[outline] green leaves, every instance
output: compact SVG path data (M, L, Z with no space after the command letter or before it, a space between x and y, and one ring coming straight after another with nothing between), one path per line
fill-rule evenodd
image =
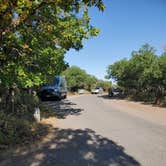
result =
M73 66L67 69L67 70L63 72L63 74L65 77L67 81L68 85L68 86L70 89L74 88L78 89L79 88L84 87L85 83L85 79L87 75L87 73L83 70L76 66Z
M107 76L108 78L112 78L117 81L118 84L126 89L133 89L138 92L143 91L149 91L153 89L153 91L157 90L159 86L161 89L161 87L165 88L166 72L166 57L164 53L161 57L158 57L155 53L155 49L149 45L145 44L137 51L132 52L131 58L129 60L125 59L119 61L114 63L113 65L109 65L108 69L107 70Z
M162 86L166 87L166 52L164 53L163 53L159 59L159 66L161 73L162 77L161 78L161 82Z
M99 80L95 77L89 74L84 70L76 66L71 66L73 67L68 68L62 73L65 77L66 78L69 90L73 91L77 91L80 88L84 88L88 90L90 90L96 86L100 86L104 88L104 89L108 89L111 85L111 83L107 81Z
M27 0L22 0L10 1L0 1L0 16L1 20L0 25L1 30L0 35L0 74L3 86L7 86L16 83L21 87L29 87L43 83L50 80L54 75L59 74L68 66L64 61L65 52L72 48L79 50L83 47L82 41L98 34L99 30L91 25L88 13L89 7L95 6L103 11L104 7L102 0L92 0L88 1L84 0L69 0L71 1L63 0L37 0L33 1Z

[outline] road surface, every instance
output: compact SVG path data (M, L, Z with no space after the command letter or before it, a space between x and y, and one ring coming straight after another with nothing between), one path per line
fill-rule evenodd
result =
M35 166L39 165L71 166L141 166L139 165L148 166L166 166L166 123L159 123L156 121L152 121L145 117L136 115L127 111L128 107L120 108L110 104L108 99L98 95L83 95L79 96L74 96L70 97L66 100L59 102L46 102L52 107L53 107L57 115L58 120L53 124L54 128L54 135L44 144L35 149L31 150L30 152L22 153L22 155L12 157L9 161L3 164L13 164L17 165L19 160L20 165L28 165ZM150 117L150 112L148 112L148 113Z

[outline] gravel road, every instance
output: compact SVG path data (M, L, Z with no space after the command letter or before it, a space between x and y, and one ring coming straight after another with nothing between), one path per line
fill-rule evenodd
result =
M66 100L59 102L46 102L53 107L57 115L58 120L54 123L52 123L54 130L53 136L45 143L34 149L28 152L13 156L6 162L2 162L2 165L18 165L18 160L20 165L28 165L35 166L39 165L71 166L141 166L139 165L148 166L166 166L166 124L156 120L152 120L150 112L146 113L140 112L142 115L138 116L138 110L130 109L129 112L126 105L116 106L116 104L111 104L112 100L98 95L83 95L79 96L74 96L70 97Z

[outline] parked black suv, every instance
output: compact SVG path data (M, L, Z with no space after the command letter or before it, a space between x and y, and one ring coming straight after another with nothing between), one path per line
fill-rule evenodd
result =
M67 86L65 78L62 76L55 76L54 80L53 81L53 85L49 85L43 86L40 88L39 93L38 93L40 98L42 99L40 100L51 99L59 99L57 100L65 99L67 96Z

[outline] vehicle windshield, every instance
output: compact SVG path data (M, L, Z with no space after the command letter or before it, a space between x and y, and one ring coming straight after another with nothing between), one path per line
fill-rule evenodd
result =
M55 77L53 81L53 85L56 86L58 86L60 81L59 77Z
M118 88L112 90L115 92L118 92L122 91Z

